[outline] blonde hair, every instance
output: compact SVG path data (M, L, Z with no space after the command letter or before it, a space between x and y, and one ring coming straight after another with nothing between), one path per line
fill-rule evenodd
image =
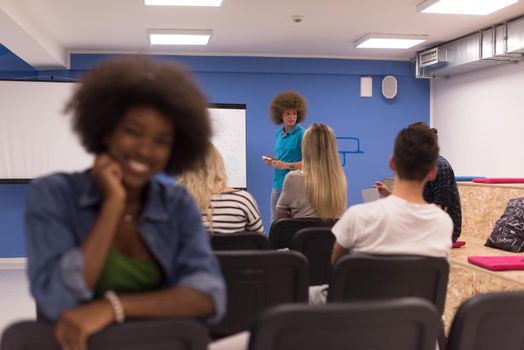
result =
M346 183L345 177L338 154L335 135L331 128L326 125L314 123L307 130L304 135L302 143L302 166L306 189L309 201L319 218L323 219L338 218L345 212L347 202Z
M220 192L227 187L227 177L223 158L218 150L215 146L210 145L209 150L205 158L201 160L199 165L194 169L186 171L177 177L177 183L183 186L188 190L195 200L200 209L205 213L209 224L210 231L212 231L212 217L211 194Z

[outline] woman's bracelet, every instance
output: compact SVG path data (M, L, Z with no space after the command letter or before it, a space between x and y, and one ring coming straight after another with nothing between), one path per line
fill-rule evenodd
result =
M116 323L123 323L125 320L125 315L123 307L119 298L114 291L110 290L109 290L105 292L104 296L109 302L112 308L115 318Z

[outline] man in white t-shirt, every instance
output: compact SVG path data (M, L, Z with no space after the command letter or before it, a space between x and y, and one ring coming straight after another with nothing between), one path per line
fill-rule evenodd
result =
M448 257L452 242L453 223L448 214L435 204L428 204L423 197L423 189L426 182L435 178L437 171L435 163L439 153L439 149L436 137L430 129L417 126L411 126L400 131L395 140L394 152L390 160L390 168L395 172L394 189L392 195L379 200L350 207L333 227L332 231L336 238L331 259L333 264L342 255L349 252L390 255L418 255L438 257Z

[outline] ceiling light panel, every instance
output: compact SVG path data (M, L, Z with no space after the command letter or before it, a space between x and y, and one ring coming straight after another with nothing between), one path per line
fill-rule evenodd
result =
M518 0L427 0L417 5L417 11L424 13L460 14L467 15L487 15L518 2Z
M217 7L221 6L222 0L144 0L145 5L158 6L200 6Z
M396 34L367 34L353 43L356 48L370 48L403 49L407 49L417 45L427 40L427 35Z
M212 30L149 30L150 44L152 45L207 45L212 34Z

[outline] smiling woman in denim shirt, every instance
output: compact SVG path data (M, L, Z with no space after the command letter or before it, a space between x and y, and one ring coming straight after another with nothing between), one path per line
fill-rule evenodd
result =
M88 336L115 322L123 322L125 318L174 316L205 317L210 324L220 319L225 311L225 286L218 264L210 248L207 233L202 225L200 212L189 194L182 187L165 185L155 180L154 175L162 171L175 175L191 167L206 154L211 131L205 98L187 72L176 65L167 63L154 63L143 58L105 61L87 74L66 108L73 113L73 127L87 151L96 156L92 168L80 173L54 174L33 181L28 191L25 222L28 248L28 269L31 291L43 316L57 323L55 332L61 347L69 349L84 349Z

